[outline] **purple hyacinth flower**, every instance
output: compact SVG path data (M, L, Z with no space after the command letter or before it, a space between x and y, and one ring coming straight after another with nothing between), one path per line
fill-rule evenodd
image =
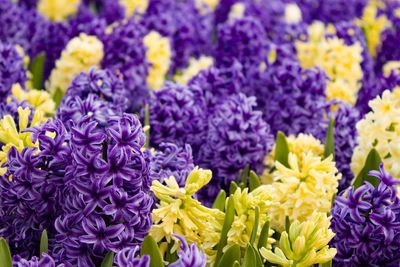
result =
M206 265L206 255L200 251L199 250L196 245L196 243L193 243L189 246L186 241L182 236L178 235L174 235L175 237L179 239L181 243L180 247L181 249L178 253L178 255L179 259L175 262L169 265L171 267L205 267Z

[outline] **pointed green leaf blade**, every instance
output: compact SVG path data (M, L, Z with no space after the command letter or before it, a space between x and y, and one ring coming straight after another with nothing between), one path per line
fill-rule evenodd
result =
M43 77L44 65L46 56L45 53L41 53L35 57L30 65L30 68L29 68L32 75L32 87L35 89L41 90L43 86Z
M288 161L289 151L289 146L285 135L283 132L279 131L277 134L275 152L275 160L279 162L284 165L284 166L289 167Z
M230 183L229 192L230 195L234 194L237 189L238 187L239 189L239 187L236 182L233 181Z
M223 212L224 212L225 208L226 196L226 192L222 189L221 189L214 202L212 208L217 209L218 209Z
M104 258L101 264L101 267L113 267L114 259L114 252L111 252L111 251L107 253Z
M223 255L220 262L219 261L218 267L230 267L235 265L233 264L237 261L240 261L241 257L240 245L235 244L229 248Z
M379 180L376 178L368 175L368 173L372 170L379 170L379 166L382 161L382 160L379 154L375 148L373 148L369 153L366 159L364 167L362 169L358 175L353 182L354 189L355 188L357 188L364 184L365 180L366 181L370 182L373 186L377 186L379 184Z
M261 182L259 178L255 172L253 171L250 172L249 181L249 188L250 192L257 188L261 185Z
M145 148L149 148L150 146L150 117L149 104L146 104L145 106L144 123L146 137Z
M144 240L142 244L141 252L141 256L145 255L149 255L150 257L150 267L155 267L164 266L163 263L163 259L160 251L158 246L156 242L152 236L148 235Z
M223 248L226 246L227 242L227 236L229 229L230 229L234 219L235 212L234 199L231 197L229 197L225 215L224 223L222 228L220 240L217 246L217 251L216 260L215 262L217 267L220 259L221 259L222 253Z
M266 247L268 239L269 233L269 229L270 221L268 216L267 219L263 226L261 231L259 240L258 245L259 250L262 247Z
M256 207L255 212L255 218L253 227L250 239L250 244L252 244L253 245L256 239L258 229L259 219L259 207Z
M40 245L40 255L42 255L42 253L48 253L48 236L46 228L45 231L44 229L41 236Z
M329 261L325 263L319 264L319 267L332 267L332 260Z
M257 262L256 256L255 252L253 248L250 244L248 244L244 257L242 267L258 267Z
M335 148L334 133L335 119L333 118L331 118L329 124L329 126L327 132L325 141L324 158L326 158L332 155L334 161L335 157Z
M5 267L12 267L12 259L10 250L8 245L5 239L1 237L0 238L0 266Z
M56 105L57 108L60 104L64 95L64 94L60 88L57 88L55 92L54 91L53 99Z

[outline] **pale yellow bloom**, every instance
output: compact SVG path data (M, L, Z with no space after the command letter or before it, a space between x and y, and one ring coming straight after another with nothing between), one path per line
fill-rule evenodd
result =
M270 207L272 199L267 190L265 184L248 193L248 188L242 190L238 188L233 195L228 196L234 198L235 213L235 217L231 228L228 233L228 241L227 248L234 244L238 244L244 250L247 246L250 240L251 234L252 233L255 221L255 210L257 206L259 209L259 222L257 230L257 234L255 242L258 243L263 225L264 225L267 219L267 211ZM269 249L275 240L271 237L274 231L271 229L269 232L268 245Z
M70 40L65 49L62 53L60 59L57 59L56 66L51 73L48 84L49 91L53 96L58 90L63 94L65 93L70 83L75 76L81 72L88 71L93 66L99 66L104 54L102 42L94 36L89 36L83 33L78 36Z
M396 74L400 74L400 61L388 61L383 67L383 74L387 77L389 76L391 72L394 72Z
M245 6L242 2L238 2L233 5L232 6L230 12L228 16L229 20L237 19L238 18L242 18L244 16L246 7Z
M364 8L363 15L357 22L357 25L362 28L363 32L365 35L369 52L375 58L378 46L381 42L381 37L380 39L381 34L385 29L386 27L390 26L390 22L385 15L378 15L378 8L375 4L371 3Z
M211 258L215 253L214 247L219 241L220 233L225 214L217 209L211 209L201 205L199 201L193 198L194 194L210 181L212 174L210 170L206 170L196 168L189 174L184 188L180 188L174 177L164 180L166 186L157 181L153 181L151 189L160 201L156 209L152 211L153 219L153 226L150 232L157 242L165 238L170 242L173 234L179 234L185 237L189 243L196 242L197 246Z
M270 262L285 267L307 267L327 262L333 259L336 254L336 248L329 248L329 242L335 235L329 227L330 225L330 218L326 217L326 213L322 213L314 212L308 220L303 222L295 221L290 225L289 232L284 231L281 235L278 248L277 246L273 252L265 248L261 248L260 252L263 257Z
M300 9L297 4L293 3L290 3L285 5L285 21L290 24L291 23L297 23L301 22L302 18L302 13Z
M214 11L218 5L220 1L221 0L195 0L196 8L203 14L207 12L208 11Z
M178 83L182 84L186 84L195 76L203 70L207 69L213 65L214 61L212 57L205 56L201 56L201 57L197 59L192 57L189 61L189 66L180 73L174 76L174 80Z
M37 8L39 13L51 20L59 22L64 20L71 16L76 14L80 3L80 0L39 0Z
M325 71L330 79L327 83L327 92L328 100L336 99L354 105L357 99L358 91L361 86L361 82L363 75L361 66L362 60L362 48L360 44L356 43L349 46L345 44L344 40L337 38L325 38L325 31L331 29L325 29L321 23L313 23L309 29L310 41L305 42L299 41L295 42L299 63L305 68L320 67Z
M143 42L147 49L146 55L147 59L150 64L149 73L147 78L147 82L150 87L154 90L160 89L163 85L168 71L171 64L171 57L172 55L170 42L168 38L161 36L157 31L150 31L144 38Z
M298 136L291 135L287 137L287 141L290 152L296 155L300 162L305 156L309 153L314 156L322 156L324 152L324 147L320 140L316 138L309 134L300 133ZM262 175L261 179L265 185L273 182L273 178L269 168L267 168ZM269 155L266 156L264 162L266 166L274 166L275 160L275 146Z
M13 85L12 90L12 94L19 102L26 101L37 110L42 112L46 115L50 115L55 113L55 104L49 93L46 91L32 89L25 92L19 83Z
M128 17L132 16L136 12L140 13L141 14L145 13L149 4L149 0L118 0L121 6L122 5L125 9L125 15Z
M4 175L7 169L1 166L6 162L8 152L12 147L16 147L16 149L20 152L26 147L36 147L39 145L32 142L30 132L22 132L27 128L36 126L45 121L44 114L40 111L36 111L33 116L31 123L29 125L29 117L31 113L30 109L28 108L23 109L22 107L18 107L19 121L18 128L13 118L9 115L4 116L0 121L0 142L4 144L0 152L0 175Z
M271 226L280 231L284 230L286 215L291 221L298 220L302 222L310 218L314 211L323 212L327 213L331 208L331 203L333 195L337 192L338 181L341 177L336 168L331 156L325 159L315 155L314 156L311 151L303 153L300 157L290 151L288 160L289 168L278 162L275 163L276 170L272 174L274 181L271 185L267 185L267 189L272 197L273 202L267 214L271 217Z
M388 89L384 93L368 103L372 110L361 120L356 125L358 135L357 139L358 145L354 151L352 159L351 168L356 175L360 172L365 162L367 155L372 148L376 149L383 160L386 170L391 174L398 179L400 179L400 166L399 164L400 158L400 88L396 87L391 93Z

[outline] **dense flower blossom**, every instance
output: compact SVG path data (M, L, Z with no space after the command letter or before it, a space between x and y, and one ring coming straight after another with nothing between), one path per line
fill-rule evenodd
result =
M274 141L268 125L262 118L262 113L255 110L256 103L256 99L252 97L247 97L242 94L232 96L215 108L215 111L208 117L208 129L206 138L207 142L201 146L200 151L201 158L197 159L198 163L202 166L212 169L216 178L220 186L227 188L232 180L236 180L240 171L244 169L248 164L252 169L259 173L263 171L263 160L272 147ZM207 198L216 196L210 194Z
M397 237L400 232L400 226L399 222L400 214L400 200L397 195L396 185L400 183L383 169L383 165L381 165L380 170L370 172L370 175L376 177L380 182L378 186L374 187L368 182L356 189L352 187L336 198L332 211L332 230L336 233L336 237L333 239L332 244L336 248L338 253L334 260L335 264L350 266L398 266L400 257L398 248L400 244Z
M212 19L212 15L209 11L203 14L196 8L195 0L182 1L168 0L151 0L146 12L143 17L143 24L150 30L154 30L158 32L162 35L170 38L173 51L172 71L184 68L188 63L190 58L210 54L212 46L212 34L213 30Z
M309 27L310 40L306 42L300 41L296 42L296 48L299 61L304 68L310 68L316 66L321 67L326 73L330 79L327 83L327 87L326 92L328 100L336 99L354 105L357 99L358 90L361 86L361 82L363 75L361 66L362 60L362 48L359 43L355 43L349 46L345 44L344 40L334 37L326 39L324 35L325 30L321 24L315 23Z
M381 97L379 96L370 102L371 111L360 121L356 124L357 132L357 142L358 144L353 153L351 167L354 174L357 175L364 165L367 156L371 148L375 148L385 163L385 169L396 178L400 178L400 169L398 164L399 156L398 147L395 145L398 141L400 137L398 127L400 107L400 88L396 88L391 92L388 90L384 91Z
M7 98L11 93L11 89L14 83L19 83L24 86L27 79L27 73L24 67L23 60L22 56L18 52L14 45L8 45L0 42L0 95L0 104L4 104Z
M53 96L61 94L61 97L65 93L70 83L74 77L82 71L88 71L91 67L99 65L103 57L103 43L94 36L89 36L83 33L78 37L74 38L68 43L59 60L57 60L55 70L54 68L49 79L48 89Z
M14 98L19 102L26 101L30 105L36 110L43 112L45 115L50 116L55 113L55 104L49 93L46 91L32 89L24 91L19 83L13 85L11 91Z
M86 116L72 127L70 142L72 162L66 169L65 179L65 199L62 210L63 214L56 219L55 226L57 231L56 240L63 240L54 248L54 252L60 259L73 265L97 266L107 251L117 252L123 248L139 245L151 227L151 209L153 202L149 191L151 180L149 176L149 161L142 151L145 140L145 135L138 119L133 115L124 114L109 119L107 131L99 131L96 122Z
M61 119L66 126L70 127L72 123L78 122L82 117L87 116L91 117L98 122L100 126L105 127L107 124L109 117L120 113L127 109L127 92L124 88L122 80L117 77L111 72L108 70L98 70L93 68L87 73L82 72L73 79L65 95L57 112L57 117Z
M179 147L172 143L161 143L158 150L155 151L151 156L150 171L151 169L151 176L153 180L157 180L161 182L171 176L175 178L180 187L184 186L184 185L189 174L194 168L192 152L191 146L187 144L183 147Z
M295 221L291 224L289 230L282 233L280 237L279 246L275 248L273 252L264 248L261 248L261 255L271 263L286 267L303 267L312 266L319 263L329 262L336 255L336 249L330 248L328 244L335 235L333 231L329 229L330 225L330 219L323 213L314 212L309 220L303 222Z
M13 147L8 151L7 172L0 178L1 204L0 235L7 239L13 252L17 254L20 253L22 257L30 257L33 255L38 255L40 237L43 230L47 228L50 238L50 245L53 240L54 228L54 220L60 213L60 206L62 202L61 194L63 185L63 179L66 167L69 162L69 150L65 142L68 138L68 134L60 121L49 121L49 122L28 130L24 133L32 143L37 144L36 147L29 147L21 150L17 147Z
M189 246L186 241L182 236L176 235L175 234L176 239L177 237L181 243L180 247L181 249L178 253L178 257L179 257L177 261L169 265L171 267L205 267L206 265L206 255L200 251L197 247L195 243L193 243Z
M149 255L145 255L141 257L137 257L139 253L139 246L135 246L134 248L125 248L121 250L117 253L115 257L114 262L117 266L132 267L149 267L150 265L150 257Z
M217 209L212 209L205 207L197 200L193 198L193 195L210 182L212 174L210 170L204 170L196 168L188 176L184 187L180 187L173 176L164 180L165 186L158 181L154 181L151 189L160 202L153 211L153 226L150 232L157 242L165 238L167 242L170 242L174 234L179 234L185 237L187 242L191 243L195 242L207 255L214 254L214 247L219 241L224 215L224 213Z
M288 168L279 162L274 163L276 170L272 175L274 182L267 187L273 202L268 213L271 218L271 226L280 231L284 230L286 216L292 221L297 220L301 222L305 221L312 217L313 211L324 212L329 212L333 195L337 192L338 181L341 177L336 168L331 156L325 159L320 156L316 156L307 151L303 153L301 158L291 152L289 153Z
M152 31L145 36L143 41L145 45L147 50L146 54L147 60L150 64L149 73L147 79L147 83L151 89L155 90L159 89L163 86L165 78L168 72L171 62L171 51L170 42L168 38L161 36L158 32Z
M148 95L147 79L149 72L148 73L149 63L146 58L146 48L143 42L143 39L146 34L145 30L134 18L127 21L118 23L116 26L112 27L112 32L106 35L103 40L104 46L104 58L101 64L103 68L109 69L117 75L122 75L125 87L128 92L130 111L136 111L140 109Z
M129 17L135 14L133 13L141 13L141 14L145 12L149 4L149 1L151 0L118 0L119 4L124 7L125 11L125 16L128 17Z
M61 265L56 265L56 264L53 258L47 254L43 254L40 258L34 256L29 260L27 260L18 256L13 257L13 266L18 267L42 267L40 266L50 267L63 266Z
M76 14L80 0L60 0L56 1L48 0L39 0L37 8L40 13L48 18L53 21L60 21L64 20L70 16Z
M205 56L201 56L201 57L197 59L192 57L189 61L189 65L179 73L174 76L174 81L181 84L188 84L189 81L199 73L203 70L207 69L213 65L214 61L212 57Z

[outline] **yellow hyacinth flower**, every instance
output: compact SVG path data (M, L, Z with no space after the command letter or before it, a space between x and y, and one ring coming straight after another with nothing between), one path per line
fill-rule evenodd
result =
M76 14L77 13L78 7L81 1L79 0L39 0L37 7L39 13L46 17L50 20L58 22L66 19L71 16Z
M381 42L381 34L389 25L390 27L390 22L384 14L378 16L378 8L375 4L371 3L364 8L362 17L357 21L357 25L362 29L365 36L369 52L375 58L378 46Z
M12 94L19 102L26 101L37 110L42 112L46 115L51 115L55 113L55 104L49 93L45 91L32 89L27 91L23 90L20 84L19 85L18 83L13 85L12 90Z
M285 5L285 19L286 23L293 24L301 22L302 18L302 14L301 10L297 4L293 3L290 3Z
M242 2L238 2L234 4L233 4L231 8L228 16L229 20L238 19L244 17L245 11L246 11L246 7Z
M125 9L125 13L126 17L129 17L135 14L135 12L137 12L141 14L145 13L149 4L149 0L119 0L120 5L122 5Z
M360 44L356 43L352 45L346 45L344 40L336 37L327 39L325 37L325 32L329 30L324 28L323 24L319 23L315 23L310 26L309 30L310 40L306 42L298 40L295 44L297 52L297 56L300 63L304 68L320 67L325 71L329 78L327 85L327 96L328 100L336 99L354 105L357 99L358 92L361 86L361 82L363 75L361 66L362 60L362 48Z
M83 33L82 32L79 36L71 39L62 53L60 59L57 59L56 66L51 73L48 84L49 92L54 96L58 91L62 94L64 94L73 78L81 72L88 71L91 67L95 66L99 67L101 61L104 55L102 42L94 36L89 36Z
M396 87L391 93L389 90L384 91L382 95L377 97L368 103L372 110L361 120L356 125L358 135L357 138L358 145L353 152L351 167L353 171L356 175L360 172L365 163L366 158L370 150L374 148L377 150L385 165L385 170L398 179L400 179L400 166L398 163L400 160L400 148L398 144L400 144L400 88Z
M39 145L32 142L31 137L31 133L22 131L29 127L33 127L38 125L42 122L46 121L42 111L36 111L33 116L31 123L29 125L29 117L31 113L30 109L28 108L23 109L22 107L18 107L19 122L17 126L13 118L9 115L5 115L0 121L0 142L4 144L0 153L0 175L4 175L7 169L1 166L7 161L7 155L9 150L14 147L20 152L26 147L36 147Z
M147 49L146 55L147 59L150 64L149 73L147 79L147 84L154 90L160 89L163 85L167 74L171 64L171 57L172 55L170 42L168 38L161 36L157 31L152 31L144 37L143 42Z
M330 218L327 217L325 213L316 213L318 212L312 214L308 220L303 222L295 221L290 225L289 232L284 231L281 235L279 243L279 246L274 249L274 252L265 248L261 248L260 253L266 260L273 264L277 264L284 267L308 267L317 264L325 263L333 259L336 254L336 248L329 248L329 243L335 234L329 229L330 223Z
M211 180L212 174L210 170L206 170L195 168L189 175L184 187L180 188L174 177L164 180L166 186L157 181L153 181L151 189L160 201L156 209L152 211L153 219L153 226L150 233L155 239L158 242L165 238L170 243L173 234L179 234L185 237L189 243L195 242L201 250L210 255L215 254L214 247L219 241L220 233L225 214L217 209L211 209L204 206L197 200L192 197L197 192Z
M177 74L174 76L174 80L178 83L186 85L191 79L203 70L207 69L213 65L214 61L212 57L204 56L199 57L201 58L195 59L197 58L192 58L189 60L189 64L187 68L182 71L181 73Z
M326 213L330 211L332 204L332 197L337 191L338 181L341 177L331 156L325 159L320 156L313 155L312 152L306 152L300 157L290 151L288 160L289 168L278 162L275 163L276 170L272 173L273 183L266 186L273 200L271 207L268 212L271 219L271 227L279 231L283 231L285 226L286 216L292 221L297 220L301 222L305 221L310 218L314 211L322 212Z
M204 14L210 11L214 11L217 7L220 1L221 0L195 0L195 4L197 9L202 13L200 14Z

